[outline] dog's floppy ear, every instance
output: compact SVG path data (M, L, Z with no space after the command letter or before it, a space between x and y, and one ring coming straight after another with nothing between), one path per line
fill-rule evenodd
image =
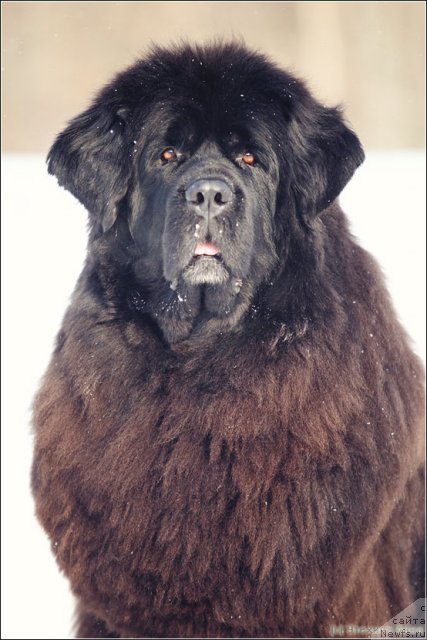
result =
M356 169L364 161L364 153L358 137L346 126L338 109L325 107L315 101L303 85L295 82L295 93L287 93L286 110L288 123L287 132L287 147L289 151L286 159L289 176L289 187L298 211L307 222L333 202L350 179Z
M124 117L124 112L115 112L103 106L95 105L71 121L69 125L57 138L48 155L48 171L57 177L59 184L71 192L88 209L93 224L101 224L103 232L112 227L116 218L119 203L127 193L132 164Z

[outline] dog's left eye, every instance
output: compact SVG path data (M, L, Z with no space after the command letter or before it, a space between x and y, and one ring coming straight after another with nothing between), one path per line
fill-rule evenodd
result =
M171 146L170 148L166 148L162 153L161 155L161 159L166 162L169 162L177 159L177 155L175 151Z
M253 154L249 152L245 152L242 157L243 162L244 162L249 165L253 165L255 161L255 158Z

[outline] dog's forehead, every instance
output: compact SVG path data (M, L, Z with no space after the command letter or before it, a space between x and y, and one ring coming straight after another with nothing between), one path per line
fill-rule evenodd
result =
M198 140L211 138L231 146L236 146L250 142L262 144L266 131L274 129L279 119L279 109L272 100L267 103L254 91L244 92L237 86L230 97L230 92L210 91L205 85L199 93L193 89L186 91L177 83L169 82L168 93L159 99L159 92L148 101L142 99L131 110L135 127L135 136L163 138L167 144L180 143L193 144Z
M242 111L228 112L219 105L209 111L201 105L184 103L171 104L166 107L155 110L150 110L140 119L135 132L135 137L144 140L151 140L158 145L162 140L164 144L186 149L190 151L197 149L204 145L210 148L215 146L246 150L264 147L268 122L263 114L258 114L254 109L250 115ZM260 128L261 117L263 122Z

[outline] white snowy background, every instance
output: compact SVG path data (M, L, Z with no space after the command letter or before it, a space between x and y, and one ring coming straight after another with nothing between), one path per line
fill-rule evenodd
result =
M82 206L47 174L43 157L36 155L6 155L3 160L2 193L2 269L3 335L2 362L3 397L2 410L2 499L3 557L2 561L3 605L2 638L72 638L73 600L65 578L57 571L47 538L34 517L34 507L29 487L29 474L32 452L30 421L32 399L49 360L53 342L85 255L86 235L86 214ZM424 358L425 346L425 152L408 152L389 153L371 152L341 196L341 203L351 221L353 231L363 246L375 255L382 267L400 319L412 338L415 350Z

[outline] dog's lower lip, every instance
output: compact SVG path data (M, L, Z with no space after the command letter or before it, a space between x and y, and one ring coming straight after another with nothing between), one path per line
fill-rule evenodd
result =
M223 260L221 255L222 254L218 253L214 255L202 254L194 254L193 257L193 262L195 262L201 259L204 259L215 260L219 262Z

